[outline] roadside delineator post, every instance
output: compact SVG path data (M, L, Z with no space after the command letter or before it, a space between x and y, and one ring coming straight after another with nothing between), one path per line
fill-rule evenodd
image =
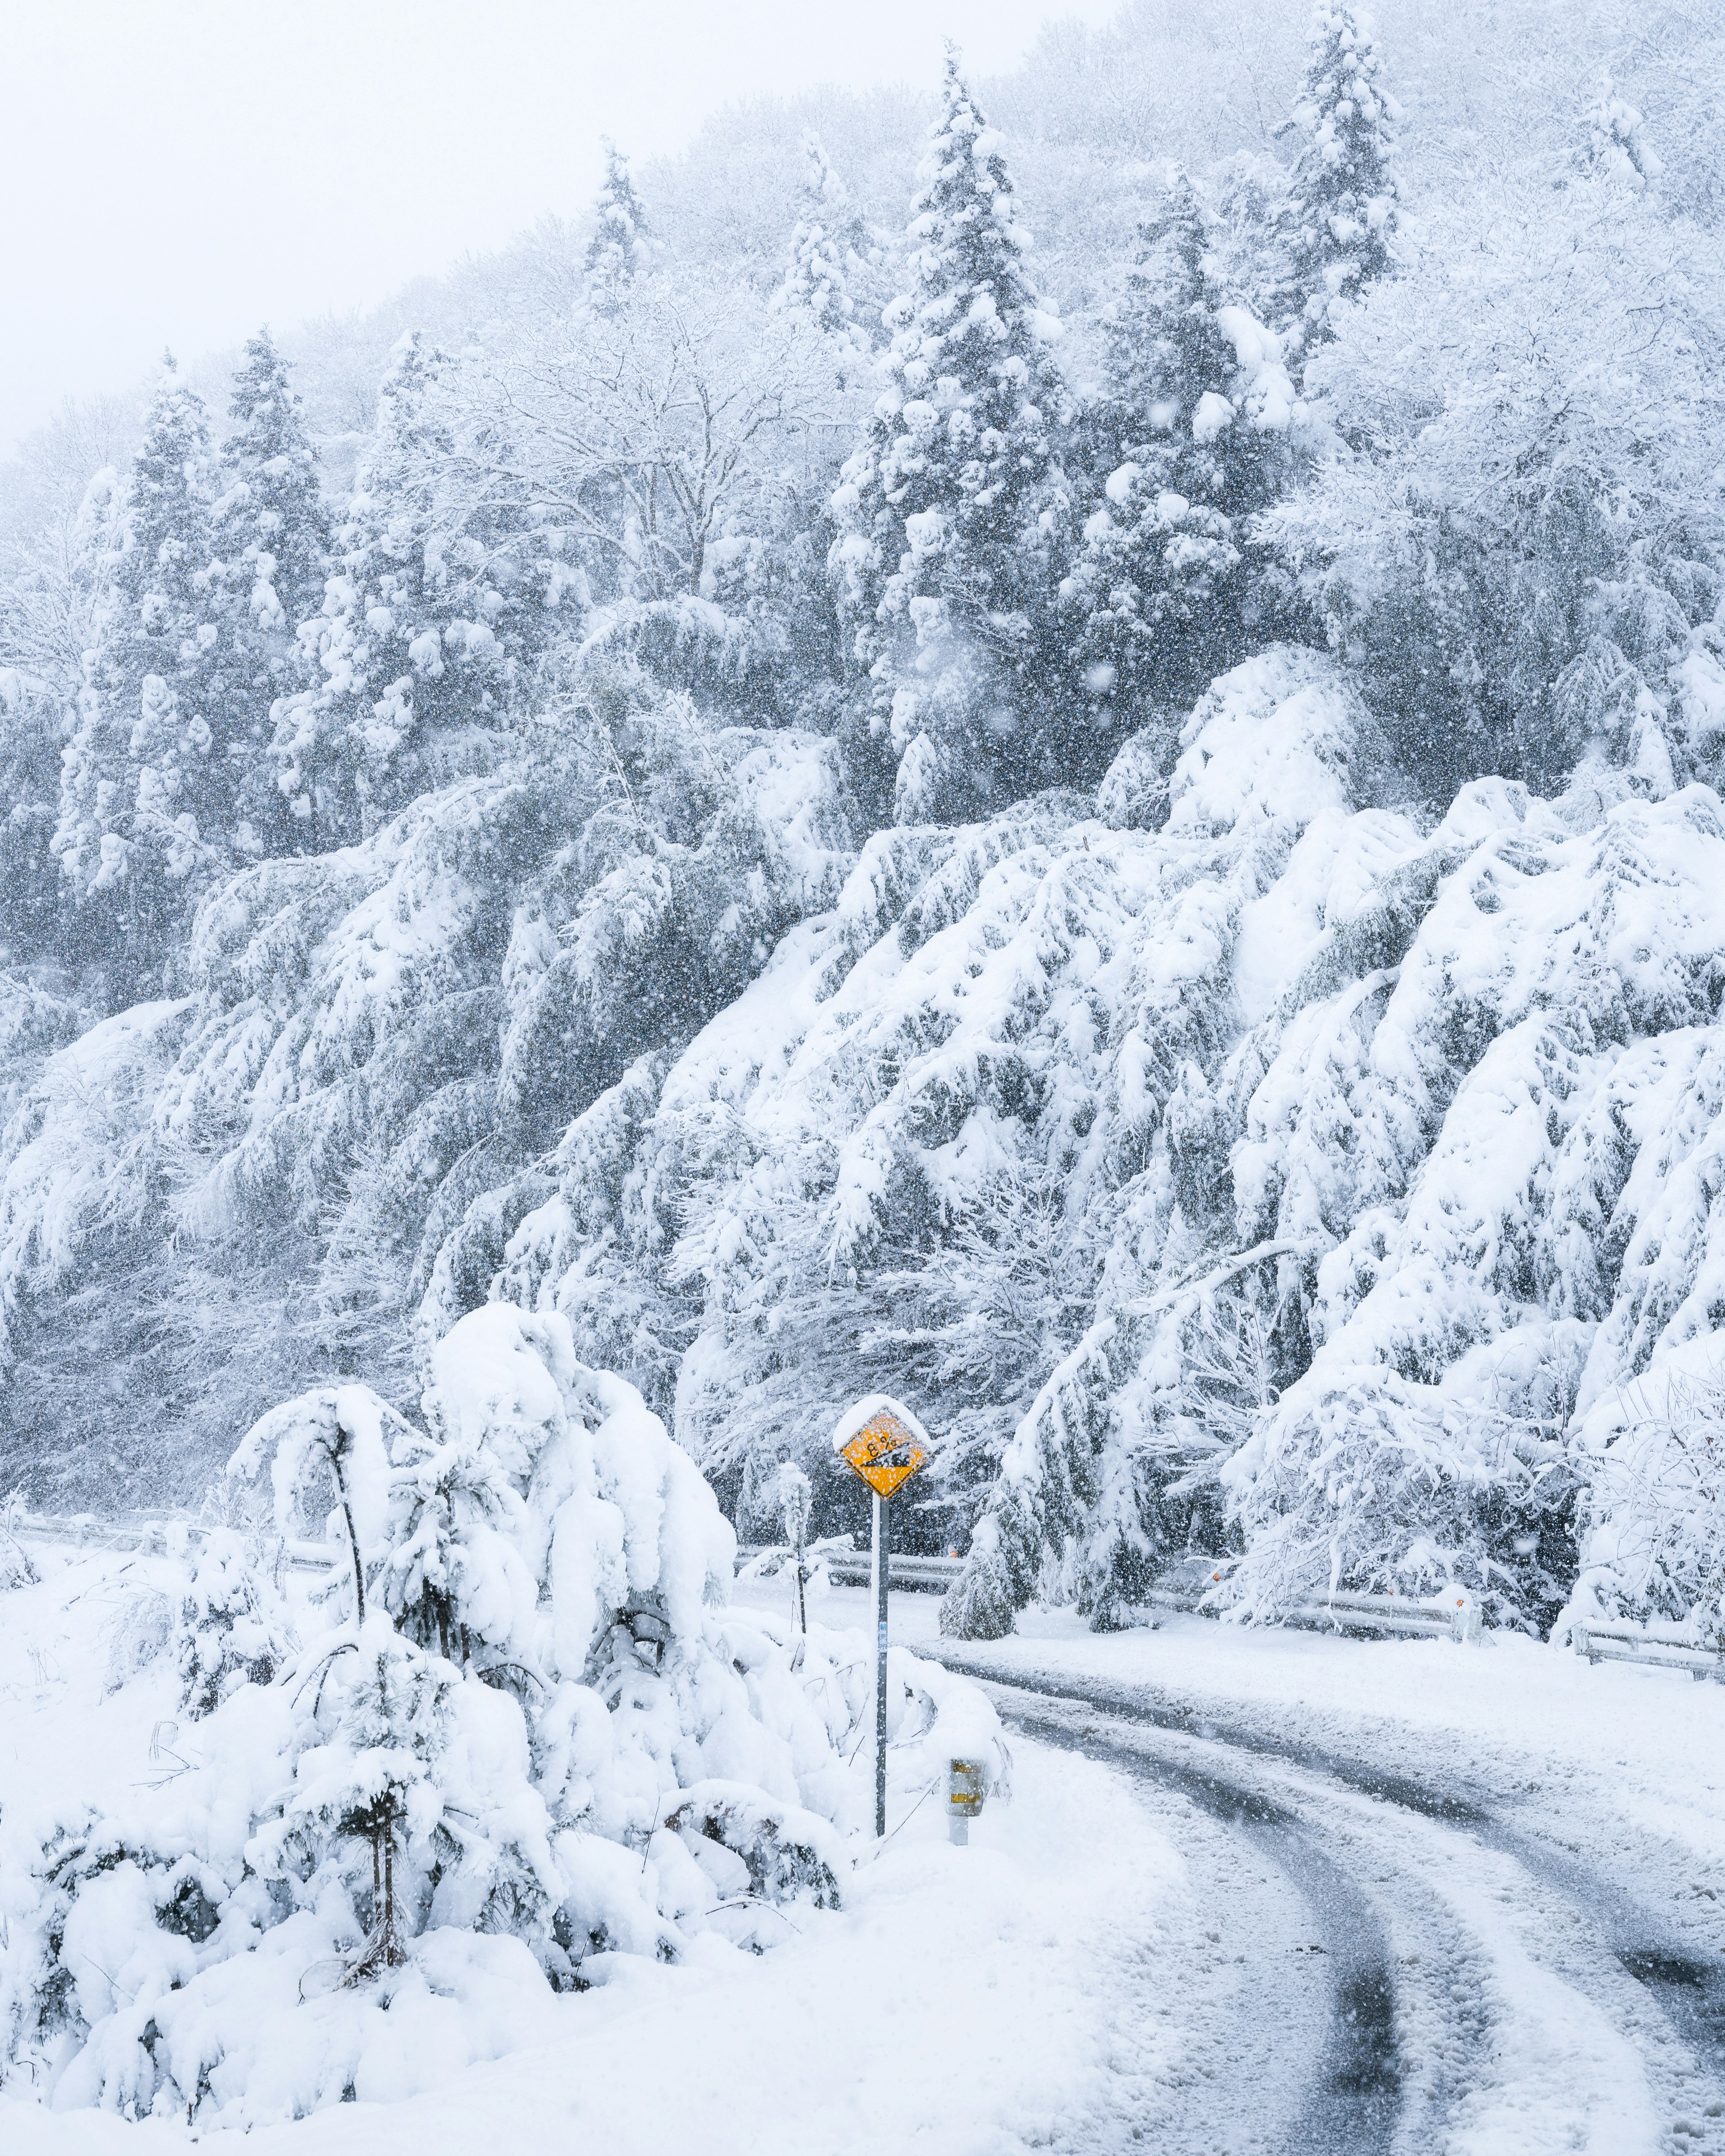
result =
M955 1846L968 1846L970 1820L983 1811L988 1771L984 1761L955 1758L949 1760L946 1779L946 1789L949 1841Z
M1482 1631L1481 1614L1477 1599L1471 1591L1459 1586L1453 1586L1445 1591L1445 1599L1451 1605L1451 1619L1454 1639L1460 1644L1479 1645Z
M893 1494L929 1461L931 1445L926 1432L910 1410L886 1395L871 1395L857 1403L835 1426L832 1442L836 1455L868 1484L873 1494L871 1578L875 1591L877 1633L875 1702L875 1829L877 1839L886 1835L889 1555L891 1532L889 1503Z

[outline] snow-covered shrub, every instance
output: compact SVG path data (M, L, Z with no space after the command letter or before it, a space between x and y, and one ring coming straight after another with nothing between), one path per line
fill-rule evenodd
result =
M1698 1338L1661 1358L1643 1377L1602 1397L1584 1422L1579 1440L1589 1474L1583 1513L1582 1568L1568 1614L1584 1617L1598 1612L1686 1624L1705 1645L1725 1647L1725 1386L1722 1386L1717 1335Z
M53 2102L243 2127L342 2100L408 2093L543 2030L552 1989L579 1990L589 1956L620 1950L678 1961L700 1932L762 1948L786 1929L779 1904L837 1907L867 1793L850 1763L870 1702L868 1660L841 1640L725 1611L736 1541L697 1471L627 1383L577 1361L566 1322L495 1304L466 1317L436 1346L421 1429L360 1385L315 1391L266 1416L234 1455L237 1484L270 1481L278 1533L300 1554L325 1551L333 1619L268 1668L277 1640L257 1620L270 1604L237 1535L211 1535L187 1594L196 1726L157 1785L116 1795L100 1816L64 1820L33 1853L8 1850L29 1893L13 1896L4 1970L8 2049L45 2081ZM920 1787L941 1744L978 1750L1006 1771L992 1709L963 1681L898 1656L888 1698L894 1786Z
M108 1662L105 1681L109 1691L118 1690L171 1649L174 1638L174 1607L170 1597L151 1585L129 1588L121 1597L108 1626Z
M0 1501L0 1591L38 1584L40 1576L19 1532L27 1510L23 1492L15 1489Z
M188 1584L180 1600L175 1635L182 1707L194 1719L211 1713L241 1684L268 1684L291 1650L293 1638L290 1619L259 1547L231 1527L216 1527L208 1532L198 1549Z

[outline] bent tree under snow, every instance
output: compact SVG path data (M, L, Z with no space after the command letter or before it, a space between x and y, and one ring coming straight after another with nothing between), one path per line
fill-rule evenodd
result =
M419 1424L357 1384L310 1393L264 1417L233 1460L234 1504L263 1489L271 1537L218 1530L197 1561L178 1618L183 1712L194 1720L171 1772L75 1819L6 1819L6 1931L0 1965L8 2059L47 2084L52 2102L244 2128L354 2097L400 2096L545 2028L552 1992L581 1989L610 1951L683 1959L699 1941L763 1949L786 1937L785 1903L838 1907L868 1805L865 1774L853 1767L872 1681L834 1637L726 1610L736 1539L698 1471L629 1384L577 1360L566 1321L495 1304L462 1320L437 1346ZM896 1655L888 1693L894 1784L919 1792L945 1752L980 1749L1004 1770L993 1710L961 1679ZM311 1602L290 1609L276 1587L284 1552L327 1558Z

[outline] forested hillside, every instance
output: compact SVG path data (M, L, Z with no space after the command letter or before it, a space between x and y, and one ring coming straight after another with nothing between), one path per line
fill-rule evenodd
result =
M861 1393L909 1401L939 1448L908 1534L971 1556L943 1621L991 1635L1038 1597L1124 1624L1161 1565L1189 1548L1214 1557L1219 1604L1268 1619L1321 1585L1475 1584L1495 1622L1545 1630L1567 1604L1724 1624L1725 1192L1725 11L1710 0L1350 8L1139 3L1105 33L1053 29L1019 76L973 84L956 52L927 93L727 112L680 160L638 171L614 148L593 210L379 308L164 369L146 397L68 411L0 480L0 1481L60 1510L198 1494L263 1409L311 1385L362 1381L404 1406L430 1383L438 1342L488 1301L566 1317L579 1358L635 1384L752 1533L787 1457L809 1467L822 1529L855 1524L825 1436Z

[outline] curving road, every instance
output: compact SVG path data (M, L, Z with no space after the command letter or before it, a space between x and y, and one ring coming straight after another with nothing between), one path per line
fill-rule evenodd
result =
M1168 1701L1153 1691L1036 1672L1004 1676L999 1661L918 1644L983 1684L1004 1719L1029 1737L1103 1758L1131 1774L1187 1860L1198 1917L1148 1982L1153 2006L1189 2031L1189 2073L1149 2101L1136 2089L1114 2138L1081 2145L1272 2156L1461 2155L1725 2155L1725 1922L1712 1908L1685 1928L1654 1912L1660 1850L1599 1851L1597 1836L1552 1808L1450 1781L1439 1762L1425 1780L1248 1720Z

